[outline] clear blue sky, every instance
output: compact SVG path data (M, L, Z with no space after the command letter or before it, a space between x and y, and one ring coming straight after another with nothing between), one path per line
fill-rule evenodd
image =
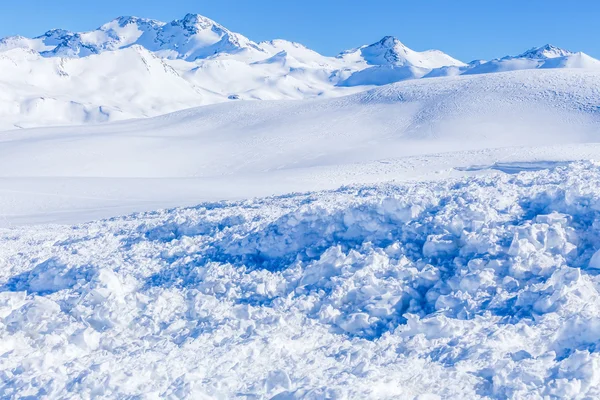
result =
M360 1L348 0L215 0L211 1L187 0L24 0L18 1L4 0L0 14L0 37L17 34L28 36L38 35L51 28L63 28L77 31L93 29L118 16L133 15L168 21L182 17L189 12L202 14L256 41L279 38L297 41L326 55L333 55L343 50L374 42L386 35L393 35L415 50L437 48L465 61L476 59L488 59L509 54L517 54L531 47L549 43L575 51L583 51L600 59L600 0L456 0L452 1L436 0L421 1L383 0Z

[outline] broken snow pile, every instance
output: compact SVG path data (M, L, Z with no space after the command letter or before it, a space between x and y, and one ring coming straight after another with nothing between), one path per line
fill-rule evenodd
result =
M578 163L551 169L510 174L499 173L444 182L343 188L337 191L226 203L204 204L194 208L153 212L70 227L56 226L0 230L0 397L105 397L188 398L274 397L281 399L308 398L451 398L600 397L600 252L600 164Z

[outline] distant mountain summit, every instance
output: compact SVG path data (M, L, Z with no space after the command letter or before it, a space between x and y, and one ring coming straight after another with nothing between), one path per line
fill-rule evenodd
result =
M141 45L165 58L186 60L191 61L221 54L235 54L243 52L253 52L266 53L254 42L242 35L231 31L212 20L198 14L187 14L182 20L175 20L156 29L144 32L136 42Z
M550 44L546 44L546 45L528 50L525 52L515 57L516 58L541 59L547 59L561 57L565 57L570 56L575 54L573 52L559 48Z
M600 68L600 61L593 58L582 52L573 52L547 44L543 46L530 49L525 52L515 56L507 56L481 63L475 64L469 64L460 74L473 74L492 73L528 69L576 68Z
M479 61L466 64L439 50L416 51L409 48L396 37L386 36L374 43L344 51L334 58L321 55L299 44L283 40L275 40L257 43L200 14L189 13L182 18L167 22L132 16L121 16L91 31L83 32L73 32L62 29L53 29L37 37L31 38L15 36L0 39L0 51L21 48L36 52L45 57L81 58L108 51L114 51L135 45L141 46L166 60L182 60L192 62L211 59L236 60L249 64L254 63L318 67L326 69L332 83L343 86L378 85L409 79L480 73L500 72L509 70L537 68L596 68L600 62L584 53L576 53L548 44L528 50L516 56L507 56L489 61Z
M300 52L312 51L301 45L283 40L276 40L259 44L238 33L233 32L207 17L197 14L187 14L181 19L177 19L167 23L155 20L130 16L119 17L89 32L73 32L62 29L54 29L32 39L19 36L8 37L0 40L0 51L15 48L24 48L33 50L46 57L84 57L106 51L113 51L133 45L139 45L155 53L161 58L191 61L224 56L253 61L268 58L284 50L289 53L292 46L294 57ZM410 49L393 36L386 36L377 42L341 53L338 59L366 65L392 65L396 67L409 66L420 68L434 68L451 65L456 66L465 64L438 50L430 50L419 52Z
M258 45L242 35L232 32L209 18L196 14L188 14L182 19L166 23L149 19L127 16L120 17L92 31L75 33L61 29L53 29L40 36L30 39L19 37L11 37L0 40L0 51L18 47L32 49L45 56L74 57L84 57L106 51L111 51L138 44L164 58L171 59L183 59L189 61L221 54L234 54L242 52L265 52Z
M419 52L412 50L406 46L396 38L392 36L387 36L375 43L358 49L363 59L370 65L383 65L406 66L411 66L423 68L434 68L451 65L465 65L461 61L457 60L446 54L438 50L428 50L423 52Z
M355 72L338 84L344 86L378 85L403 80L423 77L433 69L451 66L456 67L464 66L464 63L438 50L429 50L421 52L414 51L406 46L396 38L392 36L386 36L378 42L341 53L338 57L346 61L365 64L366 68Z

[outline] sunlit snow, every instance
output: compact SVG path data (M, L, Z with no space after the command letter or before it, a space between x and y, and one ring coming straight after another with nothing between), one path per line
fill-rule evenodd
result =
M438 50L414 51L392 36L330 57L284 39L257 43L201 15L189 14L170 23L123 16L86 33L55 29L33 39L17 36L0 39L0 167L0 398L241 399L600 399L600 60L545 44L515 56L464 63Z

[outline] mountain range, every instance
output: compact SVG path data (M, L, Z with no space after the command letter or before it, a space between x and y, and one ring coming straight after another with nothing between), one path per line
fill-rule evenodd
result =
M575 53L549 45L534 48L516 56L507 56L489 61L480 60L464 63L439 50L414 51L395 38L388 35L375 43L344 51L334 57L324 56L300 44L284 40L275 40L258 43L199 14L188 14L183 18L169 22L133 17L119 17L89 32L72 32L61 29L53 29L37 37L10 36L0 40L0 130L33 126L97 122L153 116L195 106L238 100L274 100L340 96L364 90L373 86L413 79L499 72L524 69L569 68L600 68L600 61L580 52Z

